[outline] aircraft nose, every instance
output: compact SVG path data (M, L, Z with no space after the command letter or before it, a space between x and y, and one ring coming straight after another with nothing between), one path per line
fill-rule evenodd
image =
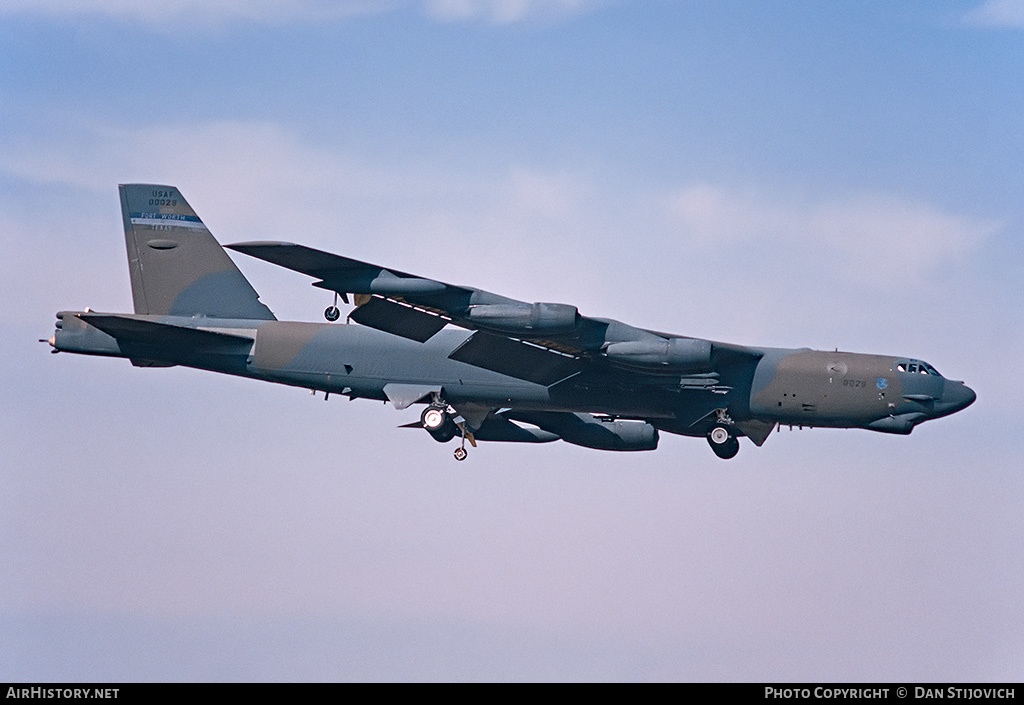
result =
M941 404L943 415L951 414L961 410L971 405L977 398L976 394L972 389L961 382L953 382L947 381L945 387L942 397Z

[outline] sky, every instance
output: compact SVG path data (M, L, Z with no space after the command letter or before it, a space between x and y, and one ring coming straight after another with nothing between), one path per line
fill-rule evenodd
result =
M1018 681L1024 678L1024 551L1020 351L1024 346L1024 0L811 1L663 0L0 0L0 282L6 295L0 343L0 681ZM647 328L744 344L843 350L917 357L977 390L975 406L899 437L858 430L784 430L724 463L701 440L664 435L657 452L615 454L566 445L481 444L463 464L422 432L397 428L419 412L185 369L138 369L121 360L50 354L44 344L58 309L132 311L116 184L133 182L176 184L220 241L286 240L529 301L558 301ZM301 275L235 254L234 259L278 318L317 321L330 298Z

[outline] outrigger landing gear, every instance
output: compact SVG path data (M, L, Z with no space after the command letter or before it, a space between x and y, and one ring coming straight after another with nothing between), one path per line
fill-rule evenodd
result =
M340 316L340 311L337 305L337 300L338 296L335 292L334 299L334 303L325 309L324 316L327 321L332 322L339 320Z
M467 458L468 454L464 447L458 447L454 452L454 456L457 461L463 461Z
M708 442L712 449L719 458L726 459L730 459L736 456L739 450L739 440L733 435L729 426L723 423L719 423L714 426L708 435Z

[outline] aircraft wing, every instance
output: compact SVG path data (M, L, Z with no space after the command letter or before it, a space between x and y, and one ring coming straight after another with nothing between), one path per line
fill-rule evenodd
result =
M355 322L423 343L450 323L476 332L449 356L453 359L547 386L573 375L592 364L629 368L640 373L714 376L714 346L710 341L643 330L617 321L582 316L576 307L568 304L523 302L474 288L437 281L291 243L279 242L244 242L226 247L319 279L312 285L337 292L347 302L351 293L357 306L350 316Z

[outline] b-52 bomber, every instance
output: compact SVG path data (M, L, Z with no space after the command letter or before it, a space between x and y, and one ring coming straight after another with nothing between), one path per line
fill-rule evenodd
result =
M706 438L715 455L726 460L737 455L741 436L760 447L777 426L856 428L907 435L920 423L960 411L975 401L975 393L961 382L946 379L923 360L895 356L743 346L642 329L614 320L585 316L569 304L522 302L466 286L450 284L286 242L245 242L228 248L313 277L313 286L335 293L324 323L279 321L174 186L133 184L119 186L135 313L61 311L50 343L54 351L127 358L138 367L186 366L358 398L389 401L398 409L425 404L419 420L406 426L423 427L437 442L459 441L454 457L466 459L466 442L496 441L538 443L557 441L608 451L655 450L661 433ZM337 298L355 307L341 324Z

